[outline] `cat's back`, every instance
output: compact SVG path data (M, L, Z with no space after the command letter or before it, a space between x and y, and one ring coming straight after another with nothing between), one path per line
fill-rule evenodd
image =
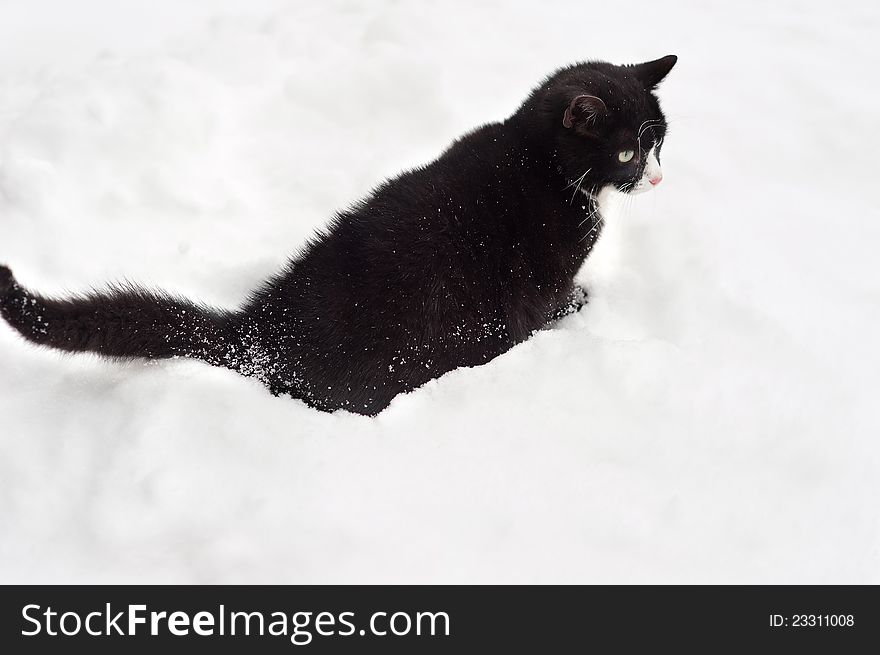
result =
M497 192L502 172L499 166L505 160L502 125L495 123L479 128L457 140L434 161L403 173L383 183L365 198L340 213L320 241L333 250L341 250L371 270L399 269L409 264L429 268L432 261L468 258L476 246L486 243L492 227L486 221L487 209L498 205Z

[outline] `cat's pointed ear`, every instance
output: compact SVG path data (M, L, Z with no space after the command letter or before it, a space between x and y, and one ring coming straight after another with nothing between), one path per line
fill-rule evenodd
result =
M589 95L578 95L572 99L563 116L563 126L567 128L571 128L576 124L591 124L596 122L607 110L606 106L603 100L595 96Z
M677 61L677 55L669 55L656 60L628 66L631 72L643 85L649 91L654 89L667 75L671 70Z

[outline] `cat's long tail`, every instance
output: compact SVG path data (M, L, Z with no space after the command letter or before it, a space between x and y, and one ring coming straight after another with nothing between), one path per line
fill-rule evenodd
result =
M234 314L208 309L185 300L127 285L114 287L103 293L96 293L64 299L45 298L24 288L16 281L9 268L0 265L0 316L25 338L33 343L71 352L90 352L109 357L151 359L177 357L197 358L214 365L237 368Z

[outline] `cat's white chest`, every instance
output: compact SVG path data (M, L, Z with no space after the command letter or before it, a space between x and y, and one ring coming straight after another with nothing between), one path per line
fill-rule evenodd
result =
M598 213L602 220L607 220L612 214L616 206L619 193L612 185L606 185L596 195L596 205Z
M613 214L618 203L618 199L621 194L617 191L613 185L606 185L594 196L583 190L584 195L591 199L595 198L595 209L589 204L583 206L588 214L588 218L608 219Z

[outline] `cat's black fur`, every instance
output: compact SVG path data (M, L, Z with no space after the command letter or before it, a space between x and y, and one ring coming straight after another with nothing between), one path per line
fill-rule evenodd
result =
M546 79L508 120L483 126L457 140L436 161L386 182L366 198L338 215L279 273L263 284L238 311L224 311L127 285L68 299L50 299L23 288L6 267L0 267L0 314L15 330L34 343L68 351L86 351L117 358L193 357L261 379L275 394L288 394L324 411L342 409L373 416L395 397L455 368L486 363L572 307L574 277L598 237L602 225L594 195L580 194L579 189L594 191L611 184L625 191L641 175L644 164L639 156L626 165L617 160L618 151L661 145L666 123L653 90L677 61L670 56L628 67L593 61L562 69Z

